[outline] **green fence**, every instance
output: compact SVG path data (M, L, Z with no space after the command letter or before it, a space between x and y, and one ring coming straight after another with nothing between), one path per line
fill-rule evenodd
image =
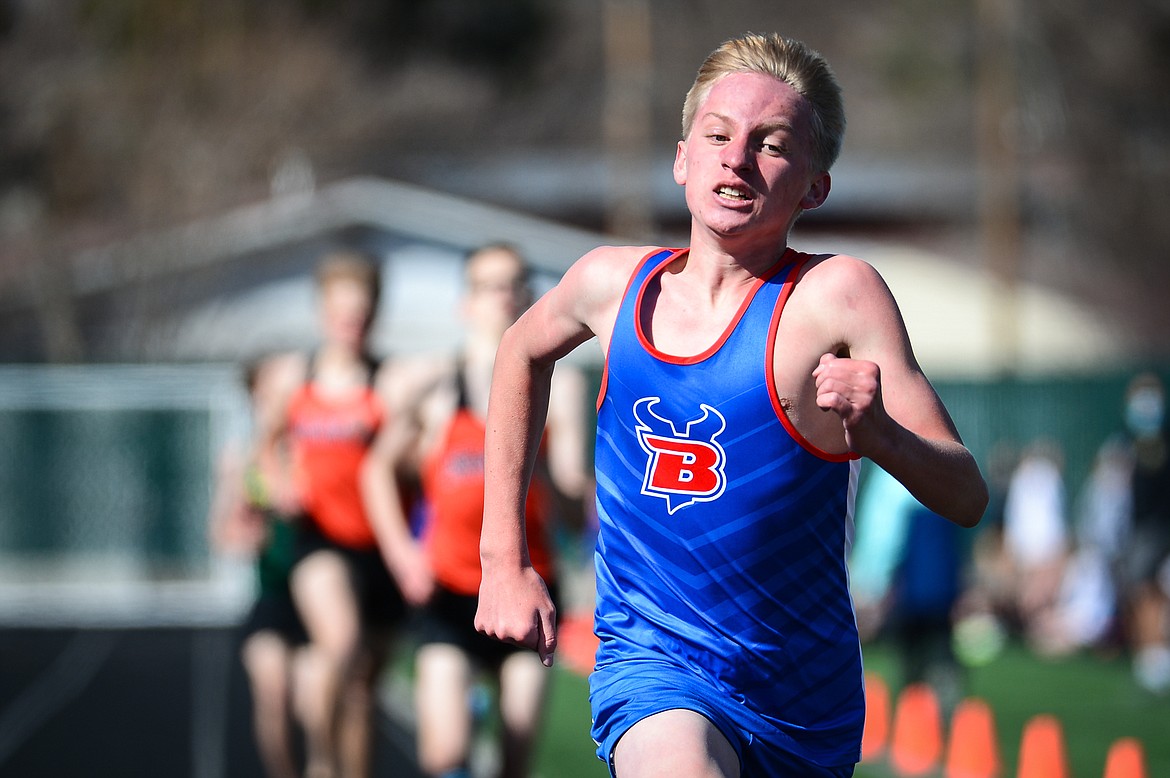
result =
M59 555L92 556L110 554L138 559L160 574L187 575L205 572L208 555L206 532L201 529L207 508L211 419L208 409L107 409L28 408L0 411L0 527L0 547L6 554L36 557Z
M1041 439L1055 443L1063 454L1065 483L1070 500L1075 498L1090 470L1097 450L1108 438L1123 431L1123 407L1126 388L1135 371L1120 371L1095 375L1006 379L991 381L936 381L936 388L950 411L964 440L980 462L986 476L996 477L997 458L1010 462L1006 457ZM1170 374L1170 370L1160 369L1164 381Z
M189 366L0 366L0 621L66 621L79 618L103 622L215 621L220 613L231 613L241 599L239 571L217 559L209 547L207 521L215 459L223 443L246 424L246 403L235 367L193 364Z
M148 367L0 368L0 583L10 583L14 577L52 576L74 561L107 560L104 569L126 569L131 578L153 581L169 578L204 579L214 560L207 543L206 520L215 455L231 428L246 418L235 369L229 366ZM963 437L990 476L997 449L1019 450L1040 437L1058 443L1064 455L1066 488L1072 505L1101 443L1122 429L1123 396L1132 372L1099 375L987 381L941 381L935 382Z

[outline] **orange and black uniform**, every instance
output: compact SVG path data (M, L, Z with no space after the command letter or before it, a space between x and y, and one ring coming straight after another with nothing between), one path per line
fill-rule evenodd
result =
M297 544L297 558L301 559L317 550L333 550L346 560L363 615L386 624L399 620L406 610L402 596L384 564L363 504L360 480L362 464L377 433L385 421L385 408L371 386L376 364L370 361L367 385L351 396L341 399L324 397L315 388L311 375L291 399L288 410L289 428L306 519L302 522Z
M519 648L494 640L476 632L473 625L481 576L479 544L483 518L485 477L484 470L485 424L469 409L462 366L456 372L458 403L438 445L422 464L422 491L426 506L425 546L435 579L437 591L420 616L420 639L422 643L453 643L486 662L495 663ZM535 569L554 591L555 568L546 519L549 514L547 488L538 475L527 497L525 516L530 559Z

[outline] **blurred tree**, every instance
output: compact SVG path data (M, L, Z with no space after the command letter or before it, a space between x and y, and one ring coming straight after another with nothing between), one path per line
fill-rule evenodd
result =
M595 2L514 0L0 0L0 314L29 304L27 265L64 263L79 249L252 203L287 185L290 160L297 160L298 182L329 181L353 174L398 174L404 159L441 155L478 160L503 152L535 150L602 152L605 95L602 21ZM1162 261L1170 227L1170 103L1163 98L1170 73L1170 9L1164 0L1123 0L1100 7L1086 0L1015 1L1016 103L1009 120L1019 166L1021 250L1018 273L1083 292L1143 324L1165 357L1170 316L1159 292L1170 285L1170 264ZM970 163L974 158L975 0L905 0L858 9L850 0L828 0L793 13L747 0L651 0L650 146L667 154L678 134L678 108L699 60L723 38L751 29L772 29L811 41L826 53L844 80L850 114L847 153L898 168L938 159ZM43 299L66 311L68 295L68 271L37 272ZM81 343L66 325L52 342ZM64 345L59 356L84 356L84 348Z
M1036 175L1030 197L1034 211L1044 217L1041 226L1065 238L1059 245L1073 248L1085 261L1081 269L1086 284L1101 285L1113 301L1139 317L1149 331L1164 333L1170 328L1170 313L1161 292L1170 287L1170 264L1165 261L1170 237L1170 121L1170 4L1156 0L1130 0L1104 5L1082 0L1049 0L1030 7L1036 34L1034 42L1043 70L1034 70L1036 90L1031 103L1057 101L1063 113L1055 134L1034 133L1032 157L1046 163L1057 157L1068 171L1066 180ZM1130 284L1117 284L1102 267L1118 270ZM1158 294L1145 294L1142 287L1158 289ZM1038 173L1051 172L1051 165L1043 164Z

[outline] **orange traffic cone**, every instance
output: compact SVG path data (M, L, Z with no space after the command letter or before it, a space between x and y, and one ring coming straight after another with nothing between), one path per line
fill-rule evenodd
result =
M895 711L891 744L891 765L896 775L908 777L926 775L937 770L942 754L941 714L936 694L927 684L917 683L905 687L899 695Z
M861 758L863 762L869 762L881 758L885 753L889 736L890 714L890 694L888 686L877 673L867 672L865 678L866 711L864 725Z
M953 714L945 770L945 778L996 778L1000 775L1001 764L993 714L989 706L981 699L969 698L959 703Z
M1142 747L1139 741L1133 738L1120 738L1113 743L1109 749L1103 778L1146 778L1146 772L1144 754Z
M1062 729L1057 719L1050 715L1042 714L1033 717L1026 722L1023 732L1017 778L1068 778L1069 773Z
M558 621L558 657L565 660L565 666L582 676L587 676L593 671L598 640L593 631L593 616L590 611L568 613Z

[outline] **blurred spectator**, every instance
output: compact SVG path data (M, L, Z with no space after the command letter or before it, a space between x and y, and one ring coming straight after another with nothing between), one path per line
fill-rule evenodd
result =
M909 502L914 499L905 488L875 465L866 469L866 475L861 484L855 508L855 534L849 559L849 580L862 641L876 638L885 626L893 600L894 578L900 565L908 530Z
M1078 546L1090 548L1104 556L1115 567L1121 560L1130 536L1133 499L1131 484L1134 462L1132 450L1123 437L1112 437L1105 441L1095 455L1092 468L1080 495L1077 506L1076 538Z
M1132 494L1132 523L1123 563L1123 580L1127 610L1128 632L1133 651L1135 678L1142 687L1157 693L1170 692L1170 435L1167 430L1165 387L1162 380L1152 373L1143 373L1132 379L1126 395L1125 416L1127 431L1133 447Z
M960 594L964 571L960 528L923 507L898 481L874 465L865 481L856 507L856 536L850 560L850 581L863 641L881 632L889 634L897 646L902 663L903 683L927 682L935 689L945 710L952 710L962 697L962 679L952 646L954 609Z
M291 705L296 657L308 638L294 604L289 586L296 504L292 491L290 461L283 446L263 453L240 441L233 441L221 452L209 522L213 545L223 553L245 553L255 557L258 595L242 627L241 659L249 681L252 698L253 730L260 759L269 778L295 778L300 774L294 736ZM272 423L274 408L274 377L271 365L259 360L247 365L245 379L251 402L253 426L260 428Z
M1000 440L991 448L986 466L989 495L988 507L976 533L971 549L969 575L956 610L955 649L962 662L969 665L983 665L998 656L1006 641L1005 624L1013 618L1015 600L1010 561L1005 551L1004 534L1004 511L1009 486L1018 462L1018 452L1010 441Z
M1011 605L1018 627L1028 641L1038 648L1043 648L1043 630L1051 620L1069 551L1065 490L1062 473L1062 454L1057 444L1051 440L1041 439L1032 443L1024 452L1009 482L1004 508L1004 551L1011 581L1013 601Z
M1130 483L1133 464L1129 448L1122 440L1115 438L1106 441L1096 454L1091 471L1082 489L1076 506L1075 545L1063 575L1056 603L1038 636L1045 653L1058 654L1105 645L1115 633L1118 622L1118 586L1116 576L1128 534L1132 501Z

